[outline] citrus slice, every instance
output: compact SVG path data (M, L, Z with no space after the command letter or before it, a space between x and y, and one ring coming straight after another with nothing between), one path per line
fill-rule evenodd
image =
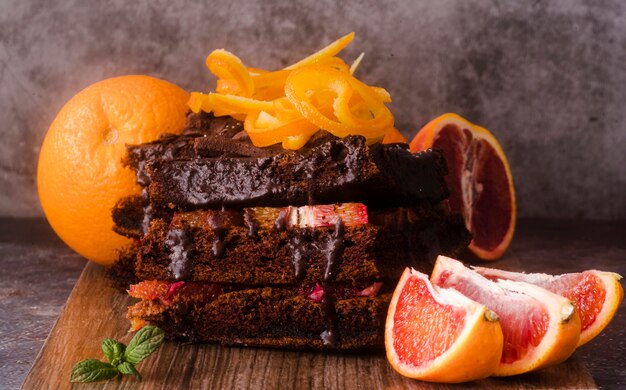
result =
M452 383L481 379L491 375L499 363L503 345L503 337L497 316L483 305L471 300L454 290L434 287L429 281L426 275L412 269L406 268L394 292L388 312L385 329L385 343L388 361L396 371L405 376L425 381Z
M472 124L458 115L449 113L432 120L417 133L410 145L411 152L415 153L430 148L442 149L447 161L449 173L445 178L451 193L449 201L452 211L459 212L464 216L466 225L474 236L468 248L478 257L485 260L493 260L499 258L507 249L512 239L515 228L516 216L516 207L515 194L512 177L507 159L499 143L488 130Z
M527 274L480 267L474 267L475 271L491 280L503 279L526 282L539 286L571 300L578 311L581 318L581 333L578 346L583 345L595 337L607 326L614 316L623 298L623 289L619 281L622 277L616 273L591 270L578 273L570 273L559 275L551 275L540 273Z
M493 375L498 376L516 375L562 362L574 352L578 343L580 334L580 318L573 305L568 299L537 286L528 283L505 280L494 282L467 268L461 262L439 255L430 280L436 286L455 289L471 299L485 305L495 312L499 316L504 338L504 347L500 363Z

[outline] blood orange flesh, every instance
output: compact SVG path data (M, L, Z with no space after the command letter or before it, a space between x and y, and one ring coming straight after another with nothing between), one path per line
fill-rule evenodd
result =
M536 301L525 295L512 292L505 293L503 289L495 287L492 283L482 284L478 279L453 273L448 270L443 270L432 283L443 288L453 288L462 293L469 298L485 305L498 314L500 320L504 338L504 346L501 359L501 363L512 363L524 357L528 352L529 348L538 346L546 333L549 322L549 318L545 311Z
M465 216L467 226L473 234L473 244L487 251L493 251L502 243L509 229L513 215L512 205L510 201L512 197L511 190L508 184L507 172L503 161L491 145L483 139L475 137L470 130L460 128L454 124L450 124L443 127L434 139L432 147L443 151L448 164L449 173L446 177L446 182L450 189L450 203L452 211L460 212Z
M425 281L418 278L410 278L403 289L396 305L396 310L394 314L394 347L398 356L403 363L414 366L421 366L425 363L434 359L447 351L458 337L464 326L465 311L460 308L441 304L435 301L429 291ZM420 322L420 327L414 326L417 318ZM439 337L431 338L431 334L438 334Z
M565 298L540 287L528 283L504 280L493 281L466 267L461 262L439 255L430 280L437 287L454 289L471 299L488 307L499 316L504 338L504 347L499 366L494 375L513 375L525 372L563 361L576 349L580 335L580 319L571 302Z
M611 320L623 296L623 290L619 282L620 276L614 273L591 270L578 273L570 273L559 275L552 275L536 273L532 274L504 271L490 268L474 267L475 271L492 280L502 279L527 282L539 286L568 299L572 302L578 311L581 319L581 339L578 345L582 345L597 335Z
M581 326L582 330L587 329L596 319L602 308L602 304L605 300L606 292L602 283L595 275L587 273L582 275L582 279L577 278L573 275L567 275L562 278L562 284L557 285L554 289L547 285L543 287L567 298L571 300L577 308L581 317Z
M575 304L581 317L581 329L584 330L595 321L596 317L602 308L602 302L604 301L606 293L600 280L594 275L589 273L571 274L566 274L556 277L551 280L545 279L537 279L511 276L509 277L496 277L492 275L483 273L478 268L476 271L492 280L504 279L522 281L534 284L562 296L566 297Z

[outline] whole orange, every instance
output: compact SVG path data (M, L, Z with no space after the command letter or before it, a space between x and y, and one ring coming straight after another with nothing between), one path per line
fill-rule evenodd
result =
M128 144L137 144L154 140L162 133L180 133L184 127L188 93L171 83L148 76L129 75L104 80L91 85L73 97L60 111L47 132L39 155L38 172L38 192L43 209L51 226L65 243L88 260L107 265L115 261L115 251L132 241L113 232L112 208L119 199L140 192L134 172L120 164Z

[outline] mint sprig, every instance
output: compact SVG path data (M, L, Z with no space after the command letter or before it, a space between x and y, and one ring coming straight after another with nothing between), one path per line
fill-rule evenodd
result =
M135 334L128 346L116 340L108 338L102 341L102 350L109 363L103 362L97 359L87 359L80 362L75 365L72 370L70 380L72 382L93 382L107 380L117 377L119 374L135 376L139 380L143 379L135 366L154 352L160 347L164 340L165 334L161 329L153 326L145 326Z
M108 339L103 340L102 345L102 349L104 354L111 365L115 366L119 365L122 361L123 355L126 349L125 345L118 341L113 339L108 338Z

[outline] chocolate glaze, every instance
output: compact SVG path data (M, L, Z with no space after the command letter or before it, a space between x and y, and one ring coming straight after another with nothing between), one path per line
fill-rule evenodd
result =
M344 249L344 242L343 238L345 231L345 225L339 218L335 223L333 232L323 251L323 253L326 259L326 265L324 275L324 281L327 282L332 280L336 263L342 256Z
M143 214L140 231L141 235L146 235L150 221L155 216L155 211L150 202L149 193L147 189L150 183L150 177L145 170L147 162L156 159L160 159L164 161L170 161L182 155L186 155L190 156L193 154L189 144L190 138L187 136L178 136L170 134L164 134L156 142L138 145L131 145L127 146L128 153L127 157L123 160L124 164L134 168L136 172L136 181L142 188L141 196L144 202Z
M224 239L226 232L226 227L223 218L223 213L209 212L208 219L208 223L209 227L213 230L214 238L212 249L213 253L215 257L220 258L224 256L225 244Z
M165 243L170 249L169 257L170 261L168 268L175 280L189 280L193 270L193 263L190 259L190 254L192 246L192 242L185 229L171 229L168 233Z
M296 279L300 280L304 277L304 273L306 269L308 257L310 256L310 244L308 240L308 229L298 229L291 232L288 244L292 254L292 259L294 267Z
M288 151L269 157L237 157L201 158L190 160L154 160L147 163L145 168L150 180L149 190L152 204L163 209L172 205L178 210L188 210L225 207L234 208L257 206L295 206L353 201L376 207L388 207L438 203L448 195L444 180L445 160L438 152L426 151L414 156L401 144L367 146L362 136L351 136L341 139L331 139L315 147L294 152Z
M315 166L316 158L311 159L304 164L304 168L306 180L307 204L310 205L315 205L315 177L316 173L315 170Z
M345 225L339 218L335 223L334 229L323 250L323 254L326 260L326 264L324 274L324 284L331 282L334 276L334 272L337 261L341 258L344 250L344 241L343 237L345 232ZM331 294L326 294L321 302L326 326L326 330L319 335L322 340L324 345L330 347L334 347L337 342L337 333L336 329L337 323L337 316L335 306L335 302L336 298Z
M244 220L245 224L248 228L248 236L252 238L254 238L258 237L258 233L260 226L258 222L253 216L252 211L251 209L245 209L244 212Z
M165 134L155 141L138 145L127 145L128 154L123 163L137 170L139 185L146 185L145 177L140 174L143 169L142 164L147 161L158 160L170 161L175 160L187 160L199 157L217 157L221 156L236 157L255 157L270 156L281 152L279 147L259 148L252 145L246 133L243 129L243 123L231 117L215 117L210 113L202 113L198 114L188 113L186 126L181 135Z
M328 347L334 347L337 342L337 316L335 306L335 298L329 294L325 294L322 300L321 304L323 312L324 319L326 324L326 330L321 333L320 336L324 345Z
M288 206L280 211L276 220L274 224L274 226L278 231L282 231L286 229L287 225L287 219L291 210Z
M150 222L154 216L154 210L150 202L148 193L147 188L143 188L141 193L141 197L144 203L142 220L141 223L141 236L145 235L148 231Z

